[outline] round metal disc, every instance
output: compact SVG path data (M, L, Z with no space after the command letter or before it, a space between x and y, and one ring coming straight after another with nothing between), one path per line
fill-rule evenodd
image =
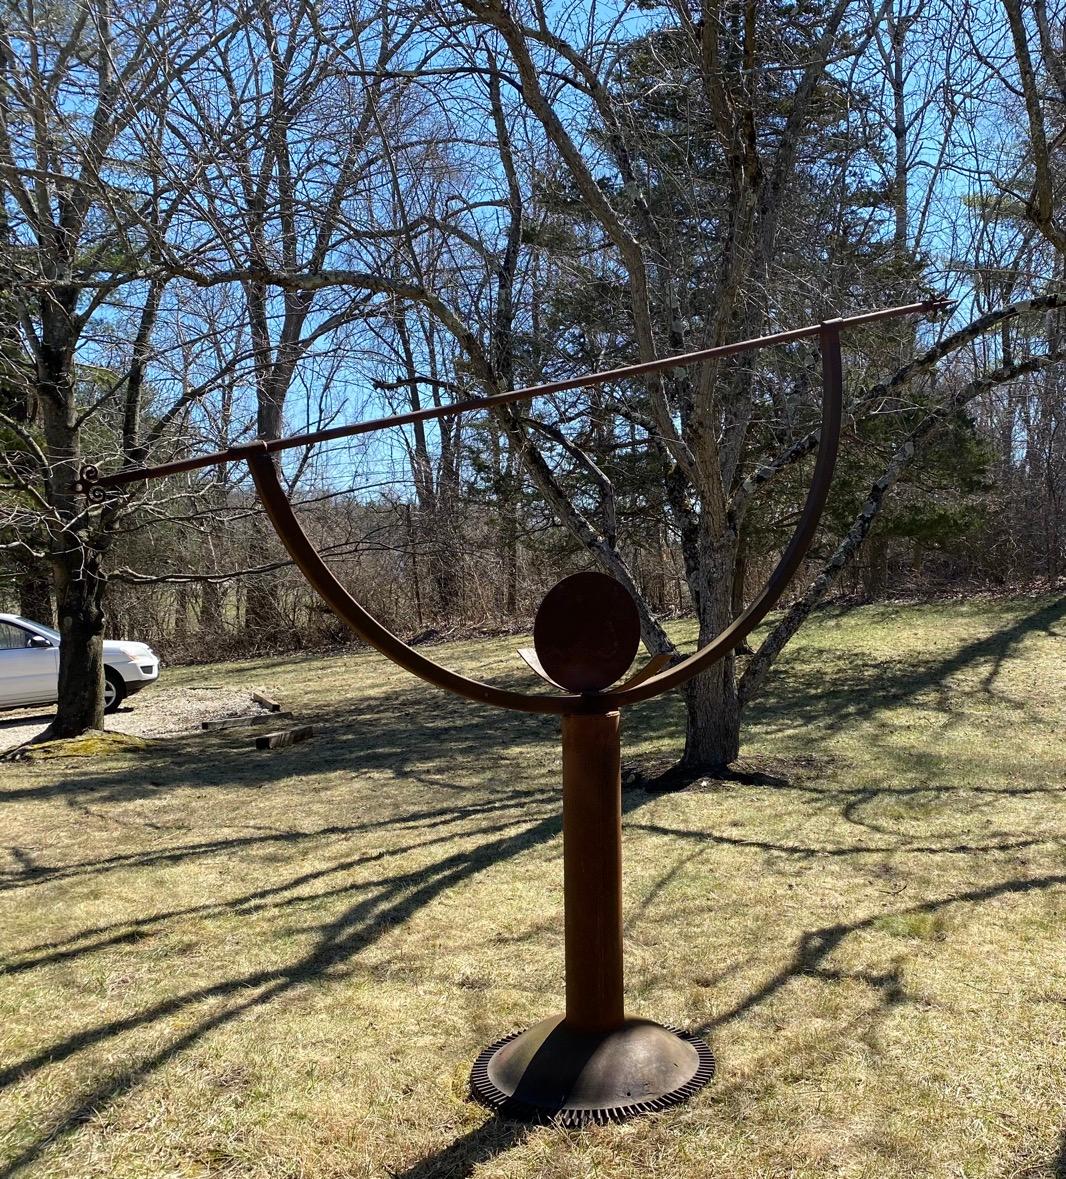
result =
M620 583L605 574L591 571L572 575L557 583L546 595L537 613L534 626L534 646L542 667L553 681L569 691L583 693L602 691L619 679L631 665L639 647L640 637L639 615L632 597Z

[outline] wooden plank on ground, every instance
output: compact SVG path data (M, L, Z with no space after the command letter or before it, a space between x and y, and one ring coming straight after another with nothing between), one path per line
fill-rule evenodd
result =
M313 726L307 725L260 735L255 738L255 745L257 749L262 750L273 749L299 743L315 735Z
M264 708L272 712L277 713L281 712L282 707L279 702L258 691L252 691L251 696L252 700Z
M278 719L288 719L293 715L291 711L283 712L261 713L235 717L225 717L201 722L202 729L208 731L258 724L267 721L274 721Z

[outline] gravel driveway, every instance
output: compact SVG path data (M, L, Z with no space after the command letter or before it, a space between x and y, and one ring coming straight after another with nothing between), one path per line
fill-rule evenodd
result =
M199 730L202 721L230 715L248 715L262 713L247 691L219 687L192 688L170 687L160 684L148 688L123 703L116 712L106 717L106 728L110 731L145 737L164 737ZM53 709L42 707L0 712L0 752L14 747L33 738L45 728L52 718Z

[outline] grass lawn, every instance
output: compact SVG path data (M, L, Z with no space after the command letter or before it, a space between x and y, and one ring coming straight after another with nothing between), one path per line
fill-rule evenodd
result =
M719 1059L719 1076L689 1104L655 1117L580 1132L499 1124L465 1096L468 1067L484 1044L560 1009L562 989L559 751L554 720L492 712L431 690L368 653L169 670L169 682L261 686L321 729L311 743L259 754L240 731L166 742L105 744L99 752L0 766L0 1176L315 1179L358 1176L438 1177L936 1177L1066 1177L1066 597L1051 598L822 612L796 640L744 730L748 781L709 781L677 795L625 791L627 1001L632 1012L706 1033ZM635 708L625 719L625 759L655 769L679 750L680 704L674 699ZM511 639L440 648L439 657L460 669L525 683Z

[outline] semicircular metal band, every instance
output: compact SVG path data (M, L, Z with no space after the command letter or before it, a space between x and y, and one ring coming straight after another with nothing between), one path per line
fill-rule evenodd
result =
M820 325L823 379L822 420L814 472L798 525L763 589L730 626L694 654L662 672L612 692L554 695L538 695L505 689L452 672L413 649L374 618L342 586L304 532L282 486L265 441L260 449L248 451L247 459L262 506L287 551L312 587L351 630L393 662L436 686L474 700L519 711L560 715L609 711L646 700L678 686L705 669L742 642L778 601L811 545L830 487L838 449L842 411L842 372L839 319Z

